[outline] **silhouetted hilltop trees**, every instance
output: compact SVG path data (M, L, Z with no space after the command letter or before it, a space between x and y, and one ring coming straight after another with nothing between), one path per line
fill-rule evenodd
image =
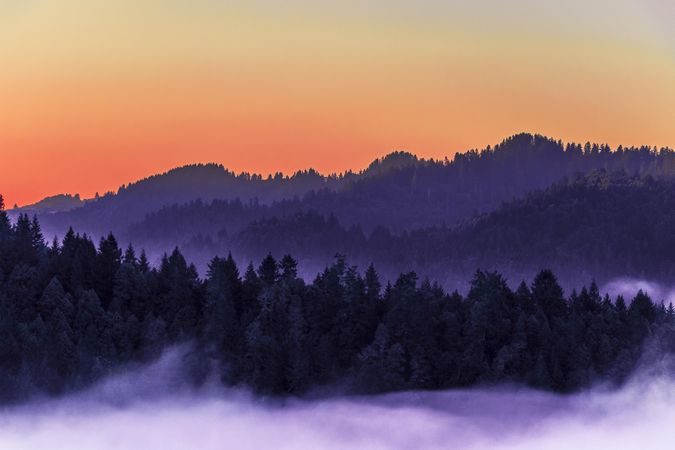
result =
M372 264L362 273L340 256L309 283L298 277L297 262L288 254L279 260L268 254L259 264L240 270L232 256L211 259L205 280L200 278L178 249L164 255L158 267L150 267L143 251L139 256L132 246L122 250L112 234L97 243L70 230L61 242L43 243L39 223L22 214L14 226L0 207L0 393L3 401L20 401L36 393L57 394L84 386L124 365L152 360L171 344L189 341L196 343L193 352L183 362L192 382L199 383L215 370L226 385L246 385L260 393L279 395L301 394L317 386L338 383L349 391L368 393L408 389L438 389L490 383L513 382L566 393L600 381L620 384L639 363L645 343L659 356L675 351L675 311L639 292L631 302L601 296L595 283L566 297L551 270L541 271L530 285L523 283L514 292L499 273L476 271L467 296L448 292L411 272L401 274L394 283L384 286Z
M420 161L416 156L408 152L400 151L395 151L381 158L379 158L373 161L362 174L364 178L386 174L388 171L395 170L417 165Z
M452 161L429 161L421 160L393 167L382 175L358 178L345 189L335 191L323 190L310 192L303 197L303 209L313 209L326 215L333 214L346 226L358 225L368 232L381 225L396 233L425 227L446 225L452 226L477 214L492 211L504 202L520 198L528 193L548 187L567 178L601 169L610 172L622 171L634 175L668 178L675 176L675 152L665 149L658 151L647 148L635 149L620 148L613 152L606 146L564 144L544 137L524 134L512 137L496 147L456 155Z
M326 215L333 214L346 226L359 225L366 233L381 225L395 232L446 224L451 226L476 214L492 211L504 202L519 198L534 190L542 189L578 173L584 174L600 169L661 178L675 176L675 153L670 149L634 148L618 148L613 151L606 145L588 144L566 144L538 135L518 134L493 147L456 154L452 160L439 161L419 159L409 153L396 152L374 162L363 172L324 176L312 170L297 173L289 178L280 174L267 178L244 173L237 175L215 164L187 166L122 187L116 194L106 195L73 211L40 217L45 229L61 236L72 225L83 231L97 235L113 231L120 236L128 234L128 227L148 214L170 205L187 203L200 199L206 203L215 199L232 201L238 199L245 204L252 201L273 207L276 216L312 209Z
M167 206L198 200L208 202L214 199L239 200L246 202L252 200L263 203L300 196L309 191L327 188L332 189L354 177L350 172L339 176L323 176L313 170L299 171L291 176L285 176L280 173L265 178L256 174L242 173L238 175L217 164L196 164L181 167L120 187L116 193L109 192L75 210L53 214L40 215L40 218L51 232L62 235L71 224L92 234L100 234L112 231L124 231L129 225L142 219L147 214Z
M29 213L36 214L40 213L44 214L67 211L78 208L84 205L86 201L80 198L79 194L72 195L70 194L61 194L53 196L47 197L35 203L18 208L12 211L14 213Z

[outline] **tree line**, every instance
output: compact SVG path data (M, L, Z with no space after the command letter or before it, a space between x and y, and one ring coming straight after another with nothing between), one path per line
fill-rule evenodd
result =
M551 270L542 270L529 285L522 282L514 292L498 272L476 271L467 295L447 291L411 271L384 285L372 264L362 273L340 255L309 283L298 276L296 261L288 254L277 260L269 254L258 264L240 270L232 256L212 258L204 280L176 248L152 268L143 252L138 255L132 246L122 250L111 233L97 243L69 229L63 240L45 244L38 221L22 214L13 225L0 207L0 393L3 401L19 401L35 393L58 394L86 386L124 365L151 361L172 344L191 341L195 345L183 362L190 380L198 385L216 372L224 384L246 386L261 394L300 395L316 387L338 384L352 392L373 393L408 389L440 389L509 382L562 392L571 392L600 381L622 383L640 362L645 343L666 353L675 350L675 312L672 306L656 303L641 291L632 299L602 297L595 283L566 297Z

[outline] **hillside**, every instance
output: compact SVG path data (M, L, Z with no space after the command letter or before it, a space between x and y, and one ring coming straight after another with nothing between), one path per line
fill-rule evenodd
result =
M333 188L351 178L350 173L340 177L325 177L312 170L298 172L291 176L284 176L280 174L266 178L256 174L243 173L238 175L217 164L197 164L178 168L120 187L116 193L108 193L75 210L50 214L40 214L40 218L46 231L50 234L63 235L69 226L74 226L92 235L101 235L111 230L122 231L135 222L142 220L146 214L174 204L180 204L196 200L209 201L215 199L240 199L245 201L255 199L263 203L301 195L313 189Z
M280 174L267 178L245 173L237 175L215 164L186 166L121 187L117 193L106 195L73 211L41 215L40 219L47 233L63 235L70 225L95 236L114 231L121 235L128 235L128 227L143 221L146 215L167 207L199 200L207 203L216 199L271 206L272 214L277 215L312 209L325 215L334 214L345 225L358 225L368 232L381 225L397 232L442 224L453 225L477 214L492 211L506 201L521 198L531 191L545 188L568 177L601 169L661 177L675 175L675 153L667 148L657 151L648 147L610 150L608 146L566 144L539 135L519 134L494 147L458 154L450 161L424 160L403 152L394 153L374 162L364 171L336 176L324 176L312 170L297 173L289 177ZM150 234L161 233L177 219L169 210L163 212L162 229L147 229ZM194 223L199 222L199 216L189 219ZM183 241L195 236L181 235ZM177 215L186 211L176 210ZM144 228L142 223L135 230Z
M243 229L235 236L221 236L220 247L235 249L237 254L258 257L270 251L274 254L293 252L306 263L324 264L339 252L362 264L374 260L387 274L413 269L451 285L469 277L477 268L499 270L514 282L529 278L540 266L555 269L567 286L596 278L600 283L619 276L625 276L669 282L675 277L675 263L671 260L675 250L675 182L619 173L611 174L601 171L555 185L545 190L529 194L526 198L508 203L494 211L467 221L456 227L431 227L395 234L383 226L367 234L359 227L346 227L333 216L324 217L313 211L257 220ZM198 241L187 249L200 250Z

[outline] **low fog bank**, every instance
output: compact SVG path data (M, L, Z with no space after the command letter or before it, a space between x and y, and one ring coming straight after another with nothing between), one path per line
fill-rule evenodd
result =
M629 278L618 278L610 281L602 287L602 292L608 293L613 299L619 295L623 296L627 301L633 298L638 291L641 290L650 296L657 304L663 301L666 306L671 302L675 304L675 287L669 287L657 282L643 279Z
M38 401L28 405L4 409L0 413L0 449L24 450L125 449L159 449L166 450L196 448L207 450L226 449L459 449L598 449L672 448L675 436L675 383L667 377L639 376L620 390L598 389L571 396L562 396L514 387L438 392L410 392L367 397L338 397L317 400L295 399L281 401L256 398L243 391L221 388L216 379L197 390L186 385L179 368L186 349L173 349L152 365L112 377L91 389L62 399Z

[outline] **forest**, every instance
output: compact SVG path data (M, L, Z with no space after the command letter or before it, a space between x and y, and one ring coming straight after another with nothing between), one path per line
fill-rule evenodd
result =
M276 254L292 253L304 267L319 270L338 253L348 255L351 262L362 266L374 262L385 279L393 281L399 273L411 270L438 281L445 287L468 287L470 278L477 267L498 271L511 280L530 279L543 266L553 269L564 287L571 289L581 280L596 279L601 285L617 277L629 277L669 283L675 276L675 265L671 256L675 251L675 186L674 180L599 170L571 178L502 205L493 211L472 217L455 226L440 225L396 233L388 227L379 226L367 233L360 225L345 225L334 213L324 214L314 209L287 208L288 213L281 213L272 206L247 204L240 201L193 202L185 205L168 207L148 215L142 225L132 227L127 239L139 240L156 248L169 243L180 245L185 254L203 271L215 251L222 254L232 251L243 261L261 259L269 252Z
M566 295L552 271L543 268L529 284L522 282L514 290L499 272L476 270L466 295L444 290L437 284L407 271L391 282L383 283L373 264L361 271L340 254L310 282L298 276L298 265L291 255L267 255L257 264L240 269L232 255L213 258L203 279L177 248L162 257L157 267L150 264L144 252L137 253L133 247L121 248L112 233L95 242L89 236L69 230L62 240L45 243L39 221L22 213L13 224L0 201L0 395L3 402L20 402L34 395L56 395L82 388L128 365L152 361L173 344L189 343L193 346L184 360L185 378L197 386L215 375L224 385L245 387L261 395L296 396L324 388L364 394L416 389L440 389L509 383L566 393L599 383L619 385L644 361L661 361L675 350L675 309L638 291L633 298L602 296L595 283Z

